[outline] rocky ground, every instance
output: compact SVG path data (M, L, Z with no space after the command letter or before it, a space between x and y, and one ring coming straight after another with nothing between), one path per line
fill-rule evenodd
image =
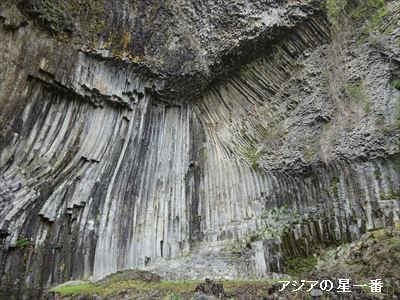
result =
M307 292L279 291L278 277L255 281L248 278L266 278L270 273L289 274L292 281L350 278L360 284L376 276L383 277L385 288L382 295L369 295L361 287L351 295L360 299L393 297L398 291L398 229L380 230L398 226L400 219L400 1L350 0L305 1L283 0L203 1L59 0L55 6L48 0L6 1L0 2L0 288L7 292L0 297L10 298L9 288L15 289L15 299L37 299L40 290L33 297L28 289L45 289L70 280L98 280L119 270L143 268L159 276L134 271L115 275L99 283L76 282L55 288L48 298L130 298L183 299L215 297L239 299L276 298L291 299L313 297ZM225 280L205 283L205 277ZM338 294L323 296L341 298Z
M304 257L302 265L292 265L287 268L288 273L293 274L262 280L211 280L165 281L159 276L146 271L125 271L114 274L95 284L77 281L64 284L53 288L44 297L48 299L169 299L263 299L400 299L400 274L398 270L400 263L400 228L390 228L365 233L359 241L350 244L346 244L336 248L326 249L312 259ZM293 291L300 286L301 280L316 281L320 283L324 280L329 280L335 284L332 292L324 292L317 286L308 292L309 286L305 285L300 291ZM338 292L338 280L350 278L351 293L345 294ZM380 293L371 292L369 280L382 279L383 285ZM292 283L281 292L284 281L289 281ZM353 287L353 285L364 285L368 285L364 287ZM299 284L295 287L291 286L295 281ZM303 263L306 261L313 262L308 265Z

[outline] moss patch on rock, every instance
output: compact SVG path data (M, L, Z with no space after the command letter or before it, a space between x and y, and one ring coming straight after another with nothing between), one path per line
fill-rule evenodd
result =
M400 274L399 270L396 266L400 266L400 228L396 227L395 228L374 230L364 234L360 240L328 251L320 258L313 273L326 277L336 277L340 274L359 282L369 283L369 280L378 278L385 282L385 289L384 293L387 295L393 295L400 292L400 286L397 285L400 280Z
M96 295L102 299L110 297L127 296L133 297L133 299L192 299L198 294L197 287L204 283L200 280L178 281L146 282L142 280L124 280L118 275L113 281L108 280L100 282L96 284L90 283L85 283L74 285L61 285L53 288L49 291L56 294L60 298L70 298L74 299L84 296L88 297ZM225 292L224 298L229 299L261 299L268 294L278 291L280 285L277 279L243 280L221 280L215 281L218 285L222 285Z
M308 256L310 257L292 257L285 260L285 263L284 272L292 276L300 277L303 275L310 274L308 273L312 272L316 265L318 260L317 257L313 256Z

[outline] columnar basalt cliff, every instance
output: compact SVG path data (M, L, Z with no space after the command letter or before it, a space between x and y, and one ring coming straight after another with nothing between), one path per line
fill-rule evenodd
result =
M130 1L122 0L58 1L27 0L0 3L0 282L2 287L31 288L46 287L73 279L99 279L118 270L145 268L169 278L239 277L265 277L272 273L284 273L285 258L309 256L318 248L356 240L368 230L399 225L400 215L400 90L392 83L400 80L400 3L388 0L382 26L391 29L389 33L371 33L369 38L359 39L362 22L340 37L335 36L319 1L259 0L235 1Z

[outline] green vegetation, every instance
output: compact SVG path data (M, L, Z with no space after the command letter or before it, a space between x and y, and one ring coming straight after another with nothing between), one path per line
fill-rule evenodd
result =
M369 17L371 13L377 10L382 8L385 4L387 0L326 0L325 3L322 3L322 7L326 10L330 20L338 20L344 16L342 15L349 15L354 18L358 20Z
M74 27L73 20L73 16L67 4L61 1L57 3L53 1L47 0L40 3L43 5L39 9L43 20L47 21L48 24L53 31L72 31Z
M374 174L377 180L380 181L382 177L382 176L381 172L379 168L377 168L374 170Z
M247 141L249 145L246 150L242 152L244 156L250 163L252 167L255 171L261 171L260 167L259 162L265 152L263 149L272 148L276 145L279 140L283 137L285 133L285 129L282 124L278 124L270 128L262 128L260 135L260 141L257 140L249 136L245 133L243 133L243 139Z
M145 294L157 289L165 296L170 296L189 292L193 292L195 288L201 281L166 281L158 283L156 282L146 282L139 280L129 280L125 281L116 281L96 284L88 283L76 285L57 286L51 289L51 291L58 293L64 297L82 295L97 295L107 297L115 296L121 293L121 291L129 291L132 295L139 294Z
M369 18L372 17L374 23L377 24L381 19L383 17L387 15L384 5L386 4L386 0L360 0L356 1L348 1L355 3L355 4L350 11L350 16L357 20L364 20Z
M298 72L304 69L305 67L306 66L302 63L297 63L293 66L293 70L296 72Z
M399 79L395 79L397 80L394 80L391 82L391 86L399 90L400 90L400 81Z
M396 111L396 121L395 119L396 123L395 126L398 128L400 128L400 99L397 100L396 109L395 107ZM400 149L400 141L399 143L399 151Z
M385 6L387 0L326 0L323 7L326 11L331 24L335 32L340 30L342 26L346 26L346 22L343 20L350 19L357 22L369 20L370 24L370 28L365 28L365 33L368 34L371 29L376 30L383 31L383 20L389 14Z
M98 286L88 283L84 284L74 285L69 285L56 287L50 290L60 294L63 296L71 296L84 295L97 294L99 290Z
M388 16L388 12L386 8L387 7L383 7L379 9L372 15L371 20L372 29L375 30L382 32L384 32L383 23L384 18L385 18ZM386 32L386 33L390 33L390 30Z
M339 29L340 25L340 21L343 15L343 14L346 10L347 4L348 6L347 0L327 0L326 2L322 2L322 6L326 11L331 24L332 25L334 29Z
M379 278L398 278L397 269L388 267L398 260L398 252L400 244L400 226L396 223L396 228L375 230L369 232L358 241L351 244L343 244L339 248L331 246L322 248L313 255L292 256L284 258L283 265L283 272L295 278L304 278L308 275L317 273L322 271L330 277L342 271L347 273L358 282L363 282L372 276ZM203 281L174 281L146 282L142 280L129 280L125 277L118 276L95 284L89 283L54 287L52 291L64 297L84 296L117 297L121 295L128 295L134 298L148 299L157 295L156 299L191 299L194 295L196 287ZM283 279L261 279L259 280L222 280L218 282L223 285L225 293L233 299L253 299L248 296L265 296L271 286L282 286L278 281ZM385 289L384 294L392 295L391 290ZM366 262L362 261L365 256L367 258Z
M185 281L165 281L158 283L150 282L146 282L138 280L131 280L105 284L99 283L98 284L86 283L76 285L56 286L50 290L59 294L63 297L84 296L90 296L95 294L104 297L109 297L118 296L123 291L133 296L149 297L152 292L157 291L158 296L161 296L162 299L187 299L189 295L193 295L196 286L202 282L201 280ZM223 280L219 282L223 284L225 292L232 293L240 293L245 288L251 287L254 290L264 290L265 288L274 284L278 284L278 279L264 279L262 280Z
M340 179L337 177L335 177L332 179L331 188L336 197L339 199L339 189Z
M392 200L399 199L400 195L400 190L396 192L392 185L390 185L388 193L386 193L382 191L380 194L381 201L382 200Z
M368 97L364 91L364 90L363 86L361 82L358 82L357 84L351 85L346 88L346 91L348 95L354 101L358 103L364 108L365 112L369 112L370 110L370 103Z
M313 256L308 256L310 257L292 257L285 259L284 264L284 272L292 276L300 277L303 275L309 274L315 267L317 264L318 260L317 258Z
M29 246L29 241L26 239L19 239L21 240L17 240L16 244L16 248L23 249L24 249Z
M246 157L250 162L253 169L253 170L258 171L260 170L259 161L262 157L263 154L261 150L257 148L251 148L245 155Z
M356 85L349 86L347 89L348 94L354 99L359 102L362 102L365 96L363 92L362 88L360 84L356 84Z
M105 11L104 0L86 0L88 1L72 0L68 1L62 0L60 1L44 0L37 3L36 6L22 1L19 5L24 11L36 15L40 21L48 26L54 33L72 32L76 30L76 23L78 23L88 31L92 33L95 29L98 32L105 28L105 22L100 17Z
M362 80L348 84L351 75L347 74L348 70L344 59L345 55L342 50L349 46L345 44L352 38L354 34L359 34L358 40L363 41L367 41L377 49L385 48L386 39L381 36L380 32L390 32L386 22L389 16L389 12L385 0L325 0L323 3L323 8L326 12L331 25L332 39L330 46L329 64L322 74L321 85L327 89L331 97L337 104L338 109L335 117L330 125L329 123L323 130L329 132L333 136L337 128L346 124L354 124L356 117L360 117L371 110L371 102ZM383 129L384 120L378 118L377 123L378 127ZM305 159L310 158L312 153L309 149L305 149ZM392 24L394 20L390 20Z

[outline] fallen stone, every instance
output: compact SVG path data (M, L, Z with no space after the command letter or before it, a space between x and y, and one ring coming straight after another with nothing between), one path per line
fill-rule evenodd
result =
M222 283L216 283L209 279L205 279L205 283L202 283L197 286L195 290L195 292L199 292L207 295L211 295L215 296L219 298L225 296L224 288Z

